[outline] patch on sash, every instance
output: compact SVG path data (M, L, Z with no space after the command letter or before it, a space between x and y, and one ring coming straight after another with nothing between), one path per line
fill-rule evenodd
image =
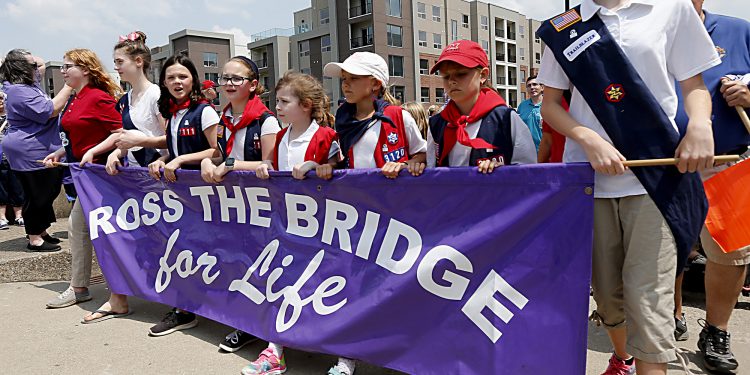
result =
M596 42L600 40L601 38L598 32L594 30L591 30L576 40L563 51L566 58L572 62L576 58L588 48Z
M550 22L557 31L559 32L568 27L580 21L581 21L581 17L575 9L572 9L567 12L560 15L550 20Z
M397 133L393 132L392 132L387 135L387 139L390 144L394 144L395 145L398 141L399 139Z
M620 84L610 84L604 91L607 101L613 103L617 103L621 101L624 97L626 93L622 85Z
M719 46L715 46L715 48L719 56L719 57L723 59L726 55L726 50L723 48Z
M385 162L396 162L402 158L406 155L405 150L403 147L393 151L385 154L384 157Z
M224 129L225 129L224 125L218 125L217 128L217 137L219 138L223 138L224 133Z

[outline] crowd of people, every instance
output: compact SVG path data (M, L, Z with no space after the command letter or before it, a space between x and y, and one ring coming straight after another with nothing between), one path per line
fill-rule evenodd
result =
M750 263L750 246L724 253L703 226L706 206L700 182L730 166L714 164L714 154L747 154L750 137L733 108L750 106L750 25L747 21L711 14L702 9L703 1L584 0L579 8L545 22L538 32L546 45L539 75L526 79L528 98L514 111L491 86L489 61L480 44L461 39L446 46L430 72L440 74L449 101L441 107L399 102L390 95L388 65L380 55L357 51L342 62L326 64L323 75L340 78L344 100L334 109L318 77L289 71L276 83L276 106L273 111L263 104L258 67L248 57L236 56L225 62L218 82L201 81L194 63L183 54L167 58L156 83L147 78L151 57L144 33L137 31L121 37L113 48L114 68L129 88L126 92L108 75L100 59L89 49L74 49L65 53L61 70L66 84L52 99L39 88L41 60L22 48L9 51L1 65L0 130L3 157L0 166L0 229L7 227L6 206L13 207L16 225L24 225L31 251L57 251L61 242L46 231L56 219L52 206L65 176L61 162L104 165L108 174L116 176L122 168L145 167L152 178L175 183L178 169L198 170L206 183L219 183L234 170L253 171L259 179L271 178L269 171L291 171L295 180L313 176L330 180L335 169L379 168L385 178L397 179L403 169L415 177L432 167L476 167L480 173L491 173L500 166L549 162L589 162L596 172L592 289L597 308L591 317L606 328L615 351L604 374L666 374L667 363L678 359L675 341L687 338L687 325L680 306L681 278L675 280L699 236L706 259L706 316L698 343L707 369L721 373L735 372L739 365L732 353L727 325ZM48 308L62 308L89 300L93 248L84 211L76 199L68 221L73 274L68 289L47 303ZM283 345L272 343L241 371L245 374L280 374L287 370ZM198 325L196 314L175 308L148 331L151 336L162 336ZM130 315L127 296L112 293L106 303L83 318L85 325ZM235 329L218 346L232 353L258 338ZM677 166L627 168L626 159L678 157ZM340 358L328 374L352 375L357 365L354 359ZM230 103L217 111L212 104L218 88ZM667 197L654 187L660 183L673 189ZM594 33L598 38L576 39Z

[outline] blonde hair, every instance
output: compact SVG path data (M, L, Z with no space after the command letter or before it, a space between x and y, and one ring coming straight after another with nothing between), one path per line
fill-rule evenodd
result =
M93 51L86 49L74 49L67 51L64 55L65 58L70 60L75 64L89 72L89 84L94 87L106 92L114 98L118 98L122 95L122 90L106 72L100 60Z
M291 71L287 71L277 84L274 90L277 92L286 86L291 89L295 97L299 99L300 104L309 101L311 105L311 117L321 126L333 127L335 120L334 116L329 112L330 104L330 100L326 94L321 82L311 75Z
M426 138L428 123L428 116L427 112L422 105L416 102L405 102L401 107L405 110L414 118L423 137Z

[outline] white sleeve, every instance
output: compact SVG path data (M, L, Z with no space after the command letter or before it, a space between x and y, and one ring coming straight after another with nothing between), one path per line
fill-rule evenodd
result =
M427 134L426 157L426 164L428 168L432 168L436 167L436 151L434 139L431 133L430 127L428 125Z
M536 148L531 135L529 128L514 110L511 114L511 136L514 144L513 155L511 162L511 164L535 164L537 161L537 155Z
M279 132L281 128L277 119L275 116L269 116L263 123L261 127L261 137L270 134L275 134Z
M677 1L675 5L675 13L671 16L675 18L675 23L671 30L672 41L667 46L667 68L677 81L683 81L721 63L714 44L699 17L692 4L687 1Z
M202 129L204 131L213 126L217 125L220 120L218 115L212 107L207 105L204 108L201 115Z
M338 141L333 141L331 145L331 146L328 157L329 161L332 158L336 157L340 152L340 146Z
M163 118L159 110L159 105L158 103L161 93L159 86L155 85L152 85L147 92L149 93L148 99L151 101L150 108L151 106L151 112L154 118L161 119Z
M409 143L409 148L408 153L412 156L418 153L426 152L426 143L421 134L415 120L413 118L408 112L404 110L402 114L404 125L405 132Z
M537 79L543 85L563 90L567 90L571 88L571 83L567 75L557 61L553 53L547 45L544 51L542 57L540 69Z

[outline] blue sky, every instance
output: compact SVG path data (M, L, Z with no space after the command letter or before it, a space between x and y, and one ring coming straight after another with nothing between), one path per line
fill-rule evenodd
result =
M13 48L26 48L48 60L61 60L64 51L74 48L89 48L95 51L111 70L111 50L119 36L138 29L147 33L149 46L164 45L167 41L168 35L184 28L235 33L237 41L273 27L285 28L293 26L293 12L310 6L310 0L130 0L124 1L82 0L0 0L0 55ZM488 0L493 3L520 11L535 19L547 18L563 10L564 0ZM748 0L706 0L705 9L750 20L750 8L747 4ZM574 5L581 1L573 0Z

